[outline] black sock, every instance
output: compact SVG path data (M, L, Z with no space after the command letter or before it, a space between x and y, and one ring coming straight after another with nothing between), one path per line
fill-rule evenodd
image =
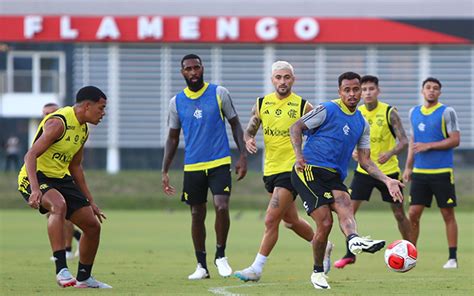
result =
M449 259L457 259L457 247L450 247L449 250Z
M77 281L84 281L88 279L91 276L92 264L90 265L86 265L79 262L78 266L78 270L77 277L76 276Z
M53 257L55 258L56 274L58 274L61 269L66 268L67 268L66 259L66 251L64 250L61 250L53 252Z
M75 229L74 232L74 234L73 235L76 240L79 241L81 237L81 232Z
M201 266L207 270L206 256L206 252L204 251L196 251L195 253L197 261L197 262L201 264Z
M317 273L322 272L324 272L324 270L323 266L319 266L315 265L313 267L313 271Z
M66 247L65 250L67 252L71 252L72 251L72 247L70 246L68 247Z
M342 258L355 258L356 256L350 251L348 241L346 241L346 253L344 257Z
M215 259L217 259L225 257L225 250L226 246L225 245L223 246L216 245L216 250Z
M350 234L347 236L347 237L346 241L349 242L352 238L360 236L358 234L354 233Z

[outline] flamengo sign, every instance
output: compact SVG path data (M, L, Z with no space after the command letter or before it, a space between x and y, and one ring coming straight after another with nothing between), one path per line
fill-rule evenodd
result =
M446 34L418 27L398 21L373 18L320 18L306 17L294 18L272 17L225 17L221 16L211 17L183 16L178 17L146 16L43 16L36 15L13 16L0 15L0 42L151 42L168 43L185 42L208 43L341 43L359 44L364 43L378 44L382 43L407 44L425 44L429 43L456 44L468 44L472 41L465 38Z
M63 16L56 17L38 16L24 16L22 24L22 36L16 36L25 41L114 41L133 42L140 41L151 42L156 41L179 42L276 42L299 42L312 41L318 36L320 29L318 21L311 17L293 18L278 18L270 17L256 18L218 17L214 18L190 16L176 17L143 16L133 17L115 17L111 16L97 17L85 17Z

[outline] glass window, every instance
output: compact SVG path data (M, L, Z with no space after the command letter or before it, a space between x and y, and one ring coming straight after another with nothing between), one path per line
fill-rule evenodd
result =
M59 93L59 59L51 57L44 57L40 59L40 93Z
M65 80L63 71L65 62L63 54L59 52L40 52L17 51L9 53L9 55L7 83L8 87L7 91L15 93L28 93L32 94L45 93L54 93L58 94L64 92L65 85Z
M32 57L14 57L13 62L13 92L33 92L33 61Z

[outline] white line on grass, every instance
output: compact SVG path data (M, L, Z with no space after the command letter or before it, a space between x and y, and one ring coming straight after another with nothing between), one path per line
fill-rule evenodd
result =
M246 294L233 293L226 290L229 289L234 289L250 287L264 286L281 285L281 283L258 283L254 284L246 284L230 286L216 287L212 287L207 290L215 295L236 296L242 296ZM423 281L426 279L423 277L416 278L413 277L409 278L404 278L392 279L389 281L394 282L418 281ZM354 282L359 283L362 281L360 280L339 280L338 282L350 283ZM371 283L374 282L381 282L381 279L373 279L371 280L364 280L363 282ZM292 283L303 284L310 284L310 281L300 281ZM442 280L445 278L430 278L430 280Z
M242 296L246 294L244 294L233 293L228 291L226 290L228 289L241 288L250 287L263 286L278 285L278 283L263 283L259 284L244 284L232 286L216 287L209 288L208 291L216 295L235 296Z

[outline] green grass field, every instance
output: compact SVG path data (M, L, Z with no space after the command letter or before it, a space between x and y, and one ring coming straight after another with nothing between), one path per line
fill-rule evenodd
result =
M220 278L212 262L215 240L213 225L214 218L213 211L209 211L207 222L208 235L207 240L208 258L211 280L189 281L186 276L195 270L195 262L190 233L190 216L188 211L161 210L151 211L107 210L108 220L103 224L101 244L93 272L97 278L112 285L115 289L87 291L70 288L66 291L56 286L53 263L49 261L50 253L45 218L31 210L0 210L0 295L64 295L65 292L75 294L144 295L178 295L182 294L205 295L305 295L317 293L337 295L472 295L473 287L474 245L473 214L465 211L457 213L460 234L458 253L460 269L443 271L442 266L447 258L447 246L442 218L436 207L426 210L422 219L421 234L418 246L419 259L416 268L406 274L398 274L388 270L383 261L383 252L360 255L356 264L341 270L331 269L329 281L332 291L315 291L309 280L312 269L311 246L287 229L280 228L280 239L266 266L261 281L247 285L235 278ZM262 211L250 210L231 210L232 222L227 251L231 266L235 269L247 267L253 260L258 249L263 229ZM394 220L387 207L387 211L360 211L357 217L361 234L392 241L400 238ZM336 245L332 259L338 259L345 251L343 239L336 222L330 238ZM77 268L77 259L69 262L69 266L75 275Z

